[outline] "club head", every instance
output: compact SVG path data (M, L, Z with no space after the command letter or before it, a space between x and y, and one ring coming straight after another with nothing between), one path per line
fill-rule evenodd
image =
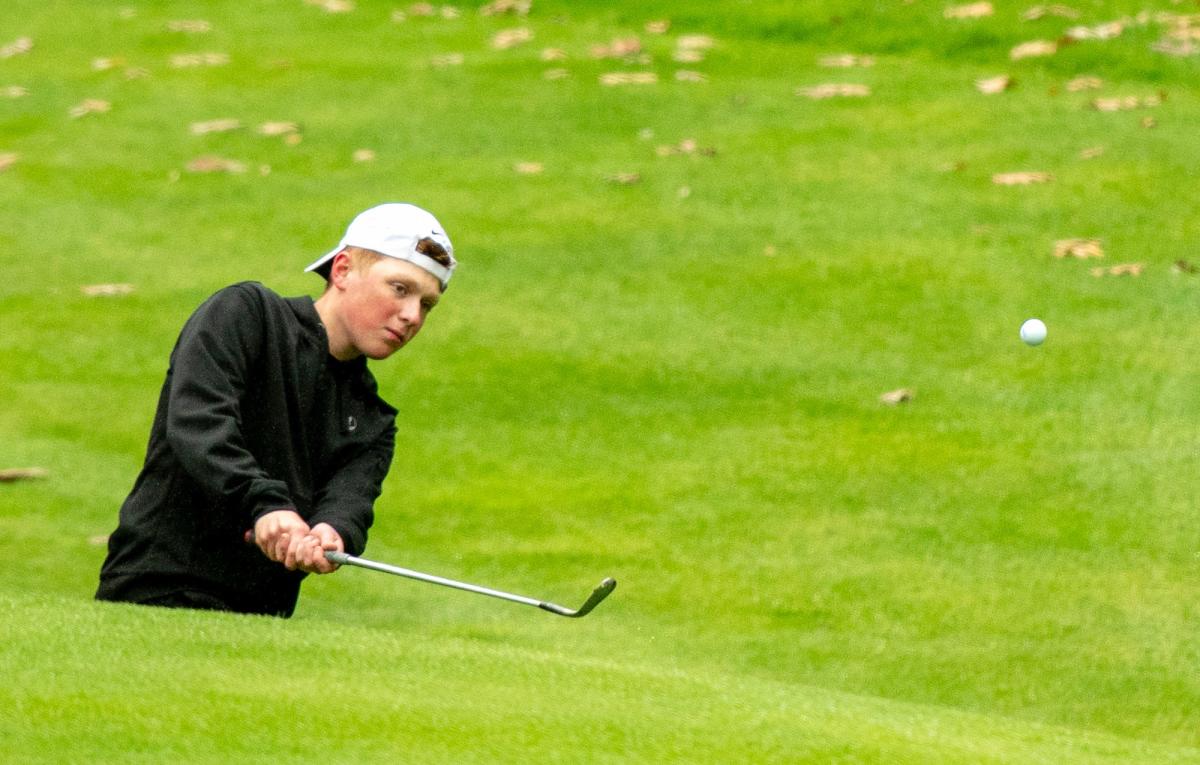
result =
M612 577L604 579L601 583L591 594L581 607L575 610L568 609L552 603L543 602L539 604L540 608L564 617L577 618L582 617L588 614L616 588L616 581Z

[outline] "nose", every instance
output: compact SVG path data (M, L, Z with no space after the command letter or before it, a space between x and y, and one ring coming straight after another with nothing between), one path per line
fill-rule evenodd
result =
M407 326L419 326L422 319L422 313L420 301L416 299L405 300L402 304L397 317Z

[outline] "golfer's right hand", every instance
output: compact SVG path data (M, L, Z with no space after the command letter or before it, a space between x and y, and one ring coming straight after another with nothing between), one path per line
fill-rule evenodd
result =
M253 540L266 557L273 561L286 564L290 563L289 568L295 568L295 552L301 540L310 533L310 528L301 516L293 510L285 509L266 513L256 521L253 532ZM293 552L289 562L289 551Z

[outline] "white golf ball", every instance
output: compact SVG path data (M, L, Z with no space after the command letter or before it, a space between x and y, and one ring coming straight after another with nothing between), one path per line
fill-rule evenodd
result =
M1022 341L1031 346L1035 346L1039 345L1046 339L1047 333L1046 325L1040 319L1032 318L1027 320L1021 325L1019 333Z

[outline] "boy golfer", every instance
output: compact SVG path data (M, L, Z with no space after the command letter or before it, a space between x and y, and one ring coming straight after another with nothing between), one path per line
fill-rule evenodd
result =
M327 549L361 554L393 452L396 411L380 398L365 359L385 359L414 339L447 286L456 264L449 238L432 214L408 204L381 204L353 219L337 248L307 267L327 280L322 296L283 298L256 282L243 282L221 290L201 305L185 324L173 351L150 434L145 464L123 506L101 570L97 599L286 616L293 614L303 576L335 570L323 555Z

